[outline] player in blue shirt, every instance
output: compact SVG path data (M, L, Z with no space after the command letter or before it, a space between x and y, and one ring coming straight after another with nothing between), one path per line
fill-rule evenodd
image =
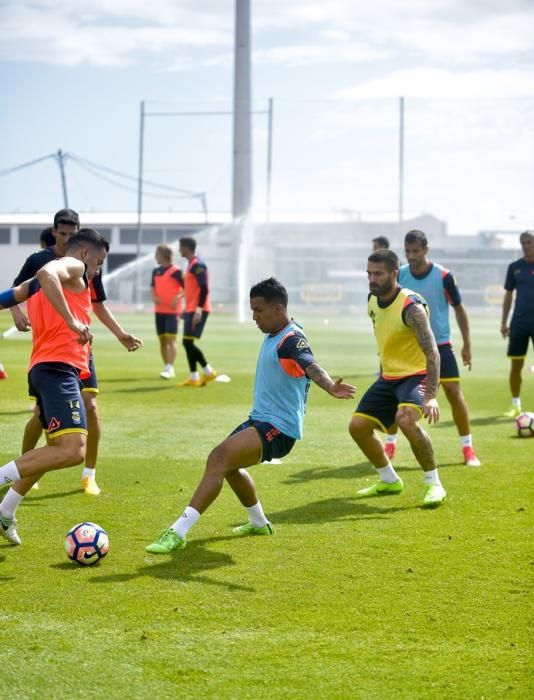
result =
M534 231L528 230L520 234L520 242L523 252L523 257L511 263L508 268L504 286L505 290L502 311L501 333L504 338L509 338L507 355L511 360L509 381L512 398L512 407L505 415L511 418L518 416L521 412L521 403L520 394L522 377L521 373L528 350L529 340L534 344ZM515 305L510 325L508 327L508 319L512 304L515 289Z
M146 547L147 551L154 554L166 554L186 546L186 535L202 514L218 496L226 480L248 513L249 522L233 529L236 535L273 535L275 529L267 519L257 495L255 485L246 468L266 460L283 457L289 453L295 442L302 437L302 427L309 388L311 380L335 398L348 399L354 395L356 388L339 380L334 381L316 362L305 335L299 325L289 318L287 310L288 297L285 287L273 277L254 285L250 291L250 304L254 321L265 336L257 363L253 407L248 419L240 425L210 453L202 479L184 512L169 528L162 531L156 541Z
M406 257L408 264L401 266L398 280L400 285L421 294L428 304L430 323L440 355L440 382L452 410L453 419L457 427L465 465L473 467L481 466L473 447L468 408L460 386L460 373L452 345L449 317L449 306L453 307L463 342L461 352L463 364L471 370L472 362L469 320L455 279L451 272L439 264L431 262L428 257L428 241L424 231L412 230L406 234L404 244ZM396 429L388 433L385 446L387 456L392 459L395 453Z

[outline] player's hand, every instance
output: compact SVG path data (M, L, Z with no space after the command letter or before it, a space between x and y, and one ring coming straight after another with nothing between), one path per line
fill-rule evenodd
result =
M343 382L343 378L338 378L330 390L329 393L336 398L343 399L349 399L353 398L357 388L352 385Z
M27 332L31 330L31 325L28 318L18 306L14 306L16 307L12 307L11 312L15 325L18 331L23 332Z
M469 371L471 371L472 367L472 360L471 349L469 345L464 345L462 348L461 353L464 367L465 366L467 366Z
M118 338L121 343L129 352L133 352L143 347L143 341L140 339L128 333L123 333Z
M501 326L501 333L503 338L507 338L509 335L509 328L506 323L503 323Z
M82 345L92 342L93 336L89 326L83 324L75 319L74 319L70 328L77 334L78 338L78 343Z
M194 311L194 314L192 320L192 328L194 328L198 325L201 320L202 316L202 311L198 309Z
M436 398L431 399L423 400L422 408L424 417L427 418L429 424L436 424L439 420L440 415L438 402Z

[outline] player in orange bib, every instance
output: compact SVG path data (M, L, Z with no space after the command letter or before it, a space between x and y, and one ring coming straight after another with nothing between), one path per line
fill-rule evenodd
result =
M151 288L154 305L156 330L160 344L160 352L165 365L159 376L165 379L172 379L175 375L174 364L177 352L176 339L178 328L178 321L182 308L183 289L184 285L181 269L173 263L173 250L169 245L161 244L156 249L155 256L158 266L152 272Z
M36 277L13 289L0 293L0 308L7 307L28 299L28 314L32 329L33 344L28 377L30 392L37 400L42 424L47 436L47 445L29 451L0 467L0 485L11 485L0 505L0 535L14 545L22 544L16 528L15 511L33 484L46 472L79 464L85 459L87 424L85 407L81 392L81 380L89 375L91 298L89 282L101 268L109 248L108 242L93 229L82 229L68 240L65 257L49 262L37 272Z
M206 359L203 353L195 342L200 339L211 309L209 290L209 276L206 264L196 256L196 239L184 236L180 241L180 254L187 259L188 265L184 277L185 308L184 321L183 344L186 354L190 371L190 378L178 384L178 386L201 387L215 379L217 375ZM199 364L203 371L202 378L198 371Z

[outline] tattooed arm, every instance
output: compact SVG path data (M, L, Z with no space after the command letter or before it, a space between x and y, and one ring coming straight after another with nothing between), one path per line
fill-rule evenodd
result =
M425 396L423 402L423 412L430 422L436 422L439 418L439 409L436 398L439 386L440 364L440 358L434 335L431 329L428 317L423 307L419 304L413 304L407 308L404 319L406 324L413 329L418 343L426 358L427 372Z
M341 378L334 381L324 369L318 364L314 362L310 364L306 367L306 374L310 379L333 397L343 399L348 399L353 397L356 390L354 386L344 383Z

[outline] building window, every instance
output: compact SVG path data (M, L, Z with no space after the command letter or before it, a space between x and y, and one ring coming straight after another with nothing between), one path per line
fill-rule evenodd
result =
M40 246L40 235L42 231L45 227L36 228L38 227L29 228L19 227L18 231L19 235L19 245L32 245L39 249Z
M141 230L141 244L160 244L163 240L163 229L159 228L152 228L146 229L147 228ZM137 245L137 228L120 228L120 244L125 245Z
M5 244L9 245L11 240L10 229L8 228L0 228L0 245L4 245Z

